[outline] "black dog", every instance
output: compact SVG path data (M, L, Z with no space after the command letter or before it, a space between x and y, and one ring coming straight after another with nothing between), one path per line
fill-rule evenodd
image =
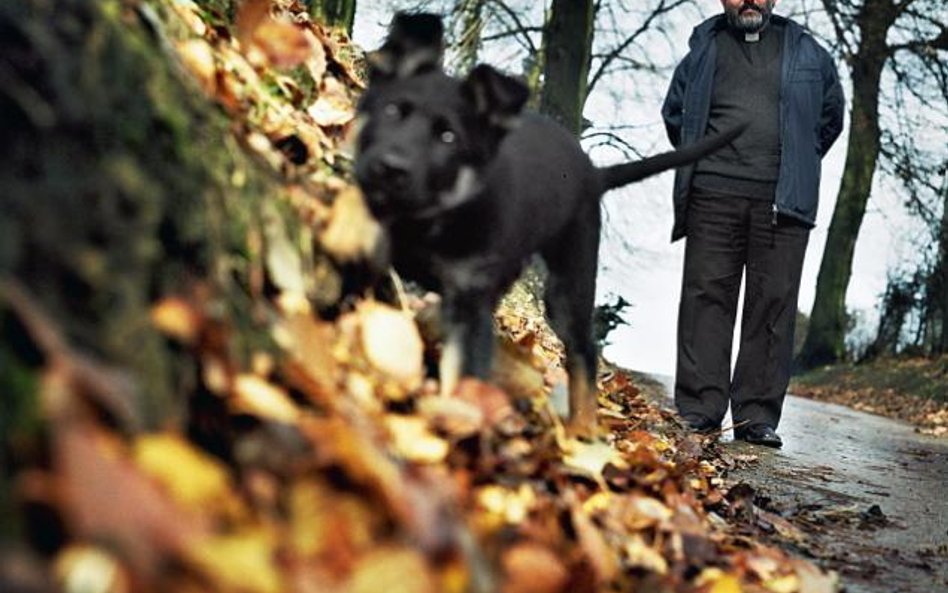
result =
M596 169L573 136L550 119L522 111L530 93L524 84L485 65L477 66L464 81L448 76L441 70L442 24L438 16L427 14L398 14L395 18L384 46L370 56L370 83L358 109L366 122L358 138L357 176L371 211L387 230L392 265L402 275L442 295L442 314L447 335L440 365L442 393L451 393L461 375L486 378L490 371L493 345L492 314L499 299L519 275L529 257L539 252L548 267L545 301L552 328L564 342L569 376L570 431L578 435L591 435L597 426L595 385L597 354L592 329L600 224L600 198L604 192L697 159L726 144L740 132L736 130L685 149L627 164Z

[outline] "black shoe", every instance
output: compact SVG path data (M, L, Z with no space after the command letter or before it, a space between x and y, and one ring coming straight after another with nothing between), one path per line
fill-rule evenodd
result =
M720 424L700 414L685 414L682 417L688 427L693 431L702 434L707 434L719 431L720 429Z
M781 448L783 443L780 437L771 427L761 424L749 426L735 429L735 439L745 441L752 444L760 445L775 448Z

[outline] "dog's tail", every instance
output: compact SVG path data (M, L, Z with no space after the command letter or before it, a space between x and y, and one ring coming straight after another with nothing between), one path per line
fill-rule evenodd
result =
M683 148L643 159L639 161L604 167L599 169L602 182L602 189L605 191L626 185L667 170L685 165L695 161L717 150L730 142L740 135L747 127L748 123L742 123L721 133L706 137L694 143Z

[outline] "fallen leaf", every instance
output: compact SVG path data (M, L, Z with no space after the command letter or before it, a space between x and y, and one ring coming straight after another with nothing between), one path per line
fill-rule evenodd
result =
M610 581L618 574L619 564L614 549L609 546L599 529L592 522L580 505L573 503L571 507L572 522L578 541L579 546L584 553L585 558L591 567L598 583L605 583Z
M236 377L233 389L233 396L234 408L238 411L283 423L296 423L300 417L300 410L283 388L274 385L255 375L243 374Z
M633 568L643 569L661 575L667 574L668 570L668 563L661 553L645 543L644 539L639 534L634 534L628 538L623 549L626 564Z
M332 76L323 78L323 86L316 101L307 109L307 113L311 116L317 125L324 126L342 126L352 121L355 117L356 111L345 86Z
M241 504L234 494L228 470L221 462L196 449L187 441L175 434L158 433L142 436L136 439L133 446L134 459L139 468L164 486L178 504L189 511L196 512L218 511L233 516L241 512Z
M791 563L800 581L799 593L834 593L839 590L839 578L837 573L831 571L824 573L810 563L799 560L792 560Z
M251 50L257 50L267 62L277 68L290 68L304 63L311 56L313 49L303 29L291 23L277 20L270 15L270 0L245 0L236 14L236 25L237 37L243 47L248 50L248 60L257 61Z
M172 503L166 494L140 472L131 461L120 442L106 432L87 422L72 419L59 421L53 427L53 466L59 478L57 482L67 519L74 533L81 537L110 542L119 548L133 566L147 572L154 569L159 562L176 554L205 531L208 526L201 516L184 512Z
M338 368L331 350L336 339L336 331L332 324L318 320L312 314L300 313L289 313L281 318L275 326L273 332L274 339L290 356L292 365L302 375L292 383L315 401L325 404L334 392L337 381Z
M739 579L732 575L726 573L718 568L710 567L703 570L695 581L696 586L707 587L707 593L742 593L742 588Z
M772 578L764 582L764 587L772 593L797 593L800 588L800 580L795 573L787 575Z
M379 547L362 558L357 565L349 583L349 592L354 593L436 593L435 582L431 569L421 554L415 550L409 548Z
M264 207L264 232L266 239L266 266L271 280L281 291L297 295L304 295L306 291L306 284L303 272L303 265L299 250L290 239L282 217L273 206L269 205Z
M176 49L184 65L196 79L202 89L209 95L214 96L217 90L217 69L214 52L211 46L202 39L191 39L177 43Z
M480 409L483 415L485 424L491 427L495 427L504 423L515 413L514 409L506 392L492 385L473 378L463 378L460 382L455 393L454 397L474 405Z
M354 186L349 186L336 196L332 208L328 225L320 236L322 247L337 261L342 263L370 259L375 252L382 237L381 227L368 211L361 191Z
M273 535L260 529L247 529L240 532L224 536L214 536L200 539L192 544L187 551L187 560L198 570L223 591L240 591L246 593L279 593L284 589L275 557L275 543Z
M437 463L444 460L450 448L447 442L431 433L424 418L391 414L385 417L385 423L393 439L393 448L397 454L407 460L420 463Z
M753 555L745 560L745 564L751 572L757 576L757 578L763 582L772 579L780 568L780 563L777 559L767 556Z
M128 573L115 557L104 550L93 546L73 544L60 551L55 558L53 569L56 581L62 591L66 593L128 593L132 590ZM17 586L13 585L15 591Z
M635 495L628 498L623 505L623 522L630 530L637 531L661 524L671 519L673 515L673 511L659 501L649 496Z
M607 464L611 464L621 469L628 466L620 452L607 443L601 442L586 443L577 439L569 438L566 443L567 448L563 457L563 462L566 469L573 474L591 478L597 480L601 480L603 471Z
M536 493L526 484L522 484L518 489L512 489L497 485L489 485L478 489L475 495L478 507L484 511L495 527L505 524L519 524L524 521L537 502Z
M385 305L372 302L364 302L357 309L360 323L361 345L368 361L377 372L409 392L420 387L423 377L423 344L416 326L410 315Z
M434 428L453 438L463 438L473 435L485 426L484 415L480 408L471 403L458 398L434 396L429 396L417 400L418 412L427 419Z
M556 593L564 591L569 579L569 573L559 558L548 548L537 543L522 543L514 546L504 552L501 561L505 579L501 589L501 593Z

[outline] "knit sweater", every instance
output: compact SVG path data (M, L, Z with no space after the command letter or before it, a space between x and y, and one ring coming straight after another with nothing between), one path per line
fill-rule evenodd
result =
M728 29L720 31L716 36L717 54L707 133L712 134L725 130L742 121L750 122L748 129L731 143L697 163L693 187L704 192L769 200L773 200L780 162L779 110L783 27L772 23L760 33L759 41L745 41L744 34Z

